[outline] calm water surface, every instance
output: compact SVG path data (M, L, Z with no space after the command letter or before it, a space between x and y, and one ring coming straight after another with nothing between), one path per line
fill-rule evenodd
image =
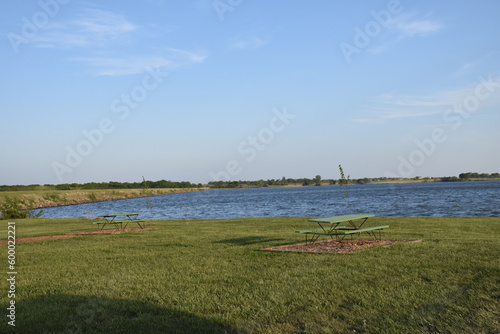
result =
M44 218L94 218L100 215L112 213L143 212L143 219L171 219L175 220L252 218L271 217L317 217L349 214L344 188L337 186L315 187L239 189L206 191L151 197L152 210L144 198L85 204L44 209ZM452 182L401 184L350 185L349 190L352 213L368 213L388 217L400 216L409 217L500 217L500 181L480 181L478 182Z

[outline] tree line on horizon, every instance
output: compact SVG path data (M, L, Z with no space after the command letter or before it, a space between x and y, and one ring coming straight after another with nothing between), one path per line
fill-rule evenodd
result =
M443 177L442 176L441 181L445 182L456 181L466 181L474 179L496 179L500 178L500 173L494 173L490 174L486 173L466 172L468 173L460 173L458 177L454 176L448 177Z
M0 186L0 191L19 191L42 190L87 190L94 189L92 190L101 189L128 189L159 188L200 188L205 186L201 184L196 184L186 181L182 181L180 182L164 180L154 181L144 180L140 182L118 182L114 181L106 182L92 182L80 184L81 183L60 184L54 185L50 184L40 185L36 184L28 185L11 185L13 186L4 185Z
M177 182L177 181L162 180L156 181L144 180L140 182L118 182L114 181L106 182L72 183L54 185L50 184L41 185L37 184L27 185L0 185L0 191L21 191L44 190L80 190L103 189L127 189L156 188L200 188L204 187L217 188L233 188L256 187L291 186L309 186L334 185L339 184L340 180L334 179L322 179L321 175L317 175L313 178L287 178L262 180L242 181L211 181L204 185L200 183L197 184L186 181ZM430 179L438 179L445 182L456 181L465 181L473 179L500 179L500 173L486 173L469 172L459 174L459 176L440 177ZM401 180L403 178L383 177L371 178L349 179L351 184L368 184L373 182ZM420 179L418 177L413 179Z
M208 186L212 188L234 188L257 187L289 186L319 186L327 184L330 185L336 185L341 183L341 179L322 179L320 175L313 178L300 178L296 179L290 178L275 179L251 181L212 181L208 183ZM428 179L438 180L446 182L453 181L464 181L472 179L500 179L500 173L494 173L490 174L486 173L479 173L469 172L467 173L461 173L458 178L457 176L446 177L430 178ZM403 178L385 177L380 177L376 178L367 178L351 179L348 181L352 184L367 184L377 182L403 180ZM412 179L422 179L419 176Z

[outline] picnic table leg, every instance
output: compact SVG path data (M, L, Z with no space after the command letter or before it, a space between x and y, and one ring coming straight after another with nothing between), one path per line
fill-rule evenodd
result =
M308 236L306 233L306 244L310 244L315 242L319 237L319 235L312 235L310 238L310 240L308 240Z
M111 220L107 221L109 220L105 219L106 221L106 223L113 223L113 222L115 218L116 217L112 217ZM103 224L103 229L104 227L104 226L107 224Z
M355 226L357 225L351 220L349 220L349 222L351 225L352 226L356 229L361 229L361 228L368 218L369 217L364 218L360 225L359 226Z
M369 217L367 217L362 220L362 221L358 226L351 220L349 220L350 225L355 229L361 229L361 228L364 224L368 218ZM354 237L352 233L351 235L351 239L355 238ZM371 236L372 236L368 231L367 233ZM343 239L345 238L345 234L342 238ZM376 240L376 237L375 238Z

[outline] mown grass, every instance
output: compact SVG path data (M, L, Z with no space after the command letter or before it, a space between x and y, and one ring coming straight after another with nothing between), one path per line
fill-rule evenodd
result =
M259 252L260 248L302 242L304 237L292 231L311 227L306 218L273 218L267 219L210 220L204 221L154 221L156 229L115 235L100 235L17 244L17 254L16 329L20 332L55 333L63 332L182 333L493 333L500 331L499 318L500 240L500 218L373 218L370 223L392 226L384 234L384 239L424 239L421 243L396 245L347 255L335 254L311 254ZM88 220L60 220L33 219L16 221L17 238L88 231L94 228ZM1 293L0 305L5 315L8 300L6 291ZM8 332L7 318L2 315L1 332ZM6 246L1 246L1 258L6 263ZM2 223L1 238L6 239L6 227ZM2 292L7 284L2 280Z

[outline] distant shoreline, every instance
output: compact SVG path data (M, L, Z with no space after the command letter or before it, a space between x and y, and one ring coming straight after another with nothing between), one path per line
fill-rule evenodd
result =
M355 182L349 183L349 186L356 185L366 185L389 184L399 184L422 183L426 183L449 182L467 182L490 181L500 181L500 178L488 179L474 179L464 180L446 181L441 178L435 178L433 179L420 179L416 180L412 179L394 180L372 181L365 183L357 183ZM262 186L241 186L239 189L252 188L282 188L305 187L314 187L318 186L313 184L309 185L293 184L286 185L273 185L261 187ZM319 186L339 186L339 184L331 184L324 182ZM238 188L216 188L214 189L238 189Z

